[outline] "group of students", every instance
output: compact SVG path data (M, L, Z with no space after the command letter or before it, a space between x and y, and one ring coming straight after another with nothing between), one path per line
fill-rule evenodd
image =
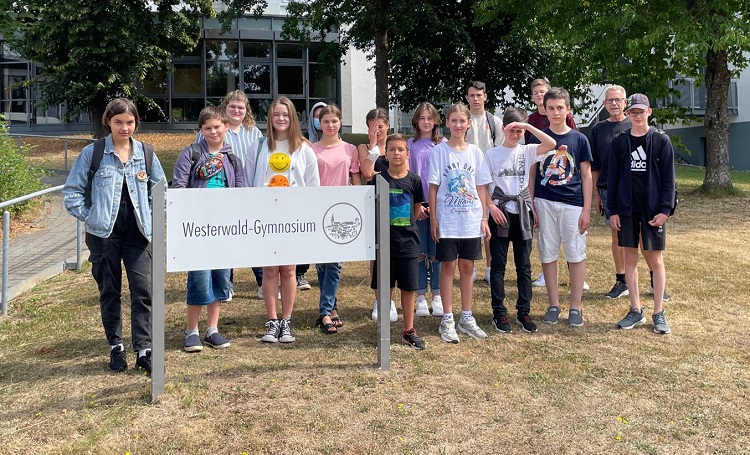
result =
M441 136L441 115L430 102L421 103L413 115L414 135L389 134L388 111L379 107L367 113L368 143L357 147L340 140L342 113L336 105L320 103L312 106L306 139L293 104L286 96L272 100L265 137L255 125L247 96L239 90L228 93L220 107L205 107L198 116L199 133L195 143L182 149L174 168L171 188L281 187L288 186L343 186L371 183L378 173L389 183L391 242L391 322L398 318L393 297L396 286L400 289L404 326L402 342L417 350L426 348L414 327L414 316L441 316L438 332L445 342L459 343L458 331L472 338L488 337L472 316L474 261L482 258L484 242L488 267L484 276L491 284L492 327L499 332L512 332L505 303L504 279L508 250L512 242L518 289L516 322L526 333L538 330L530 315L532 288L530 256L535 227L549 305L541 321L555 325L560 315L557 260L562 245L570 274L571 292L568 325L583 326L582 296L585 275L586 237L590 221L592 190L592 153L588 139L574 128L568 92L541 79L532 82L532 96L539 110L532 116L512 107L505 110L502 120L484 110L487 94L484 84L474 80L467 86L467 104L457 103L448 108L445 123L451 134L448 139ZM86 223L86 242L91 253L92 273L98 285L102 321L110 350L110 369L121 372L127 368L121 324L121 262L125 267L130 287L133 348L137 353L136 367L151 374L151 217L150 186L165 176L152 147L133 138L140 121L135 105L123 97L110 102L101 119L109 135L98 144L85 147L74 164L63 191L66 210ZM638 287L637 265L639 244L651 268L654 294L654 332L669 333L661 302L666 299L664 266L661 253L665 246L665 223L674 204L673 151L669 140L654 139L659 132L648 126L649 99L640 93L626 99L623 88L613 85L607 92L618 96L604 101L608 110L621 105L622 112L608 121L614 125L626 114L632 127L595 128L596 204L604 209L613 231L613 253L621 246L623 261L615 260L617 283L626 285L613 298L630 295L631 309L618 326L627 330L645 321L637 292L625 292ZM185 352L202 351L204 343L215 348L229 348L231 342L218 331L221 304L232 299L232 270L189 271L187 282L187 321L184 339ZM300 276L299 266L287 265L254 269L267 314L265 342L293 343L292 314ZM320 289L318 327L324 334L335 334L344 325L336 304L342 263L316 264ZM454 321L452 297L456 267L459 272L461 317ZM197 329L203 306L206 310L206 331L202 340ZM431 312L427 302L428 285L432 293ZM376 300L371 317L378 318ZM373 266L372 287L377 283Z

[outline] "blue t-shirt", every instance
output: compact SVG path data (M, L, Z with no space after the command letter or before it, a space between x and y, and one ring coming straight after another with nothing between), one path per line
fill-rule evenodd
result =
M555 134L548 128L543 131L556 141L555 149L547 153L539 164L538 171L535 177L535 186L534 197L581 207L583 206L583 194L580 170L580 163L592 160L590 145L586 136L576 130L572 130L562 135Z

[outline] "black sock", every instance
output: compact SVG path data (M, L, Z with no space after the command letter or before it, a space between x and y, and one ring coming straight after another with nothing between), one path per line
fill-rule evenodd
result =
M625 283L626 282L624 273L616 273L616 280L621 283Z

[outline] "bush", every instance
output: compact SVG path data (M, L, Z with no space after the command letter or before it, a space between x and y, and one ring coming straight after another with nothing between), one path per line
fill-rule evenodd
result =
M46 187L42 182L46 172L40 168L28 165L24 160L31 147L27 144L23 144L19 149L15 139L10 137L8 127L4 117L0 116L0 201L5 201L38 191ZM30 201L14 205L6 209L13 215L19 214L27 209Z

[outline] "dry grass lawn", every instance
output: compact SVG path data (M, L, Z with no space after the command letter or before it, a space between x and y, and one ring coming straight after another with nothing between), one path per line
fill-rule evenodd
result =
M668 226L667 276L671 300L666 306L673 333L664 337L652 333L650 324L628 331L616 330L615 323L626 313L628 302L603 299L613 282L608 229L598 216L589 232L587 280L592 289L584 294L585 327L545 326L538 322L546 307L546 291L535 288L531 314L540 326L538 334L515 333L503 335L490 331L489 287L479 280L474 289L475 314L490 337L480 342L463 337L460 345L447 345L437 336L438 318L417 318L416 327L428 343L427 351L417 352L397 343L402 321L392 324L392 370L385 372L376 370L376 326L369 318L372 300L366 263L346 263L339 301L345 327L336 336L326 336L314 329L318 294L314 271L307 274L315 287L299 293L293 321L297 342L287 347L260 343L265 317L250 270L237 271L238 294L223 309L220 328L232 341L231 349L188 354L180 349L185 320L185 274L170 274L167 284L167 387L158 403L150 404L150 380L131 369L120 375L107 371L107 349L99 317L96 286L88 271L63 274L11 302L9 316L0 321L0 407L2 453L13 454L244 454L312 453L379 454L738 454L750 451L750 387L747 298L750 293L750 260L747 253L750 198L708 199L693 192L701 180L701 169L680 168L681 205ZM511 308L516 297L512 264L505 283ZM737 187L750 192L750 175L737 173ZM641 280L641 296L650 311L647 280ZM532 263L537 274L540 269L535 251ZM567 292L563 292L563 309L567 309ZM640 277L649 275L643 263Z

